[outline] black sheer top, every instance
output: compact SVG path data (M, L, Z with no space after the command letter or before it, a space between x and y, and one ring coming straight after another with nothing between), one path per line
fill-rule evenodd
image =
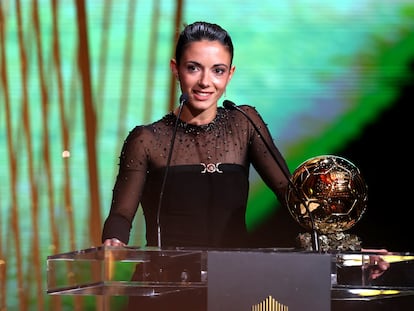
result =
M277 196L282 204L288 183L286 176L290 175L287 165L273 141L266 125L254 107L244 105L239 107L249 115L283 167L278 165L249 120L240 112L219 107L215 119L207 125L197 126L185 123L179 120L169 168L162 197L160 194L165 174L167 161L177 117L171 112L153 124L135 127L129 134L124 143L120 157L119 172L116 179L110 211L103 228L102 240L115 237L128 244L133 219L139 205L143 208L146 225L146 238L148 246L158 246L158 219L161 230L161 246L166 247L245 247L248 240L245 217L249 187L249 168L252 164L266 184ZM158 204L161 196L162 203Z

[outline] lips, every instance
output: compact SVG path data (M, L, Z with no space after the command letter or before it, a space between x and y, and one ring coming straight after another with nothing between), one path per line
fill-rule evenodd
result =
M193 94L196 99L201 100L205 100L209 99L212 94L211 92L205 92L193 90Z

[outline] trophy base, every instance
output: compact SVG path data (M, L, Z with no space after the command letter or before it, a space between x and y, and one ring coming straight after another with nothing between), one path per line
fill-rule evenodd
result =
M333 251L361 251L361 242L358 236L341 232L338 233L326 234L318 234L319 250L324 252ZM313 250L312 237L310 233L301 233L296 238L300 248L306 250L311 251Z

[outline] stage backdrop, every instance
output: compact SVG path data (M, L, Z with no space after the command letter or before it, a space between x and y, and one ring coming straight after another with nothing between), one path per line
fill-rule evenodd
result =
M379 122L398 102L406 107L410 100L400 95L413 80L410 65L414 57L414 5L412 0L344 1L317 0L309 1L264 1L236 0L180 1L162 0L144 1L132 0L118 1L0 0L0 294L0 309L16 310L94 310L93 304L86 296L79 300L46 296L46 259L48 255L99 245L102 223L108 212L122 142L134 125L156 121L176 105L179 93L168 67L176 36L184 24L203 19L220 24L230 32L234 41L236 71L223 99L255 106L268 124L277 145L285 156L292 171L307 158L324 154L345 154L352 163L363 166L362 173L370 182L384 177L388 193L369 188L369 197L381 203L381 196L400 196L402 171L394 173L395 180L385 174L399 165L400 148L380 161L372 161L360 152L364 144L355 143L368 127ZM266 245L275 246L285 234L269 221L278 216L278 203L252 170L249 207L246 219L251 232L266 232ZM145 235L142 216L140 212L134 225L131 245L143 245ZM408 123L386 123L389 130L404 127L395 137L376 141L385 145L399 136L408 140ZM381 227L383 241L367 236L368 241L390 248L394 247L387 231L390 225ZM372 207L369 215L379 215L379 204ZM391 208L405 217L399 204ZM402 248L412 246L408 244L394 244ZM359 150L346 149L351 143Z

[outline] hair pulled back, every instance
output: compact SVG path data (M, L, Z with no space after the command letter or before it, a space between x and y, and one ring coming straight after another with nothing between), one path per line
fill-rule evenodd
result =
M178 65L179 64L182 56L187 45L193 42L205 40L212 41L217 41L227 48L229 52L231 57L230 62L231 60L230 66L232 64L234 51L232 40L230 36L227 31L220 26L216 24L200 21L198 21L191 24L185 26L184 30L180 34L176 46L175 55L175 59Z

